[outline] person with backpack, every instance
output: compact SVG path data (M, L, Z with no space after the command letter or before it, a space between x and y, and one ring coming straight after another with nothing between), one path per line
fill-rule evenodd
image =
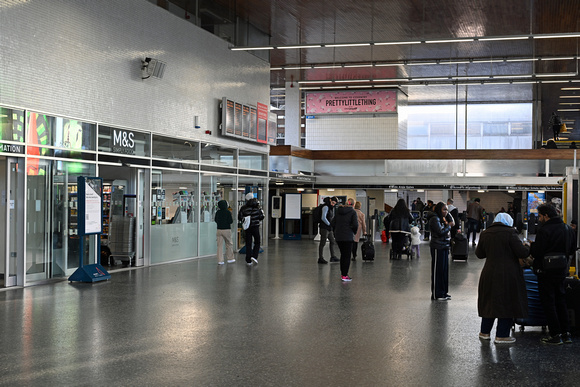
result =
M346 282L352 281L352 278L348 274L350 266L350 262L354 237L359 227L357 212L353 208L355 203L354 199L350 198L347 201L346 205L342 205L338 208L336 216L332 219L331 223L333 228L336 232L336 238L341 254L340 259L341 281Z
M326 264L329 262L324 259L323 254L327 239L330 241L330 253L331 255L330 262L340 262L335 253L335 249L337 245L331 224L334 214L334 208L338 201L338 197L332 196L334 197L327 197L323 199L323 203L317 207L318 217L315 213L315 221L319 224L320 234L319 252L318 263L321 264Z

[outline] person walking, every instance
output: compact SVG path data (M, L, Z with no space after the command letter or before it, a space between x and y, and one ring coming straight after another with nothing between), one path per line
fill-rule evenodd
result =
M349 282L353 280L348 274L350 266L350 261L354 236L358 229L358 217L353 207L355 199L349 198L346 204L338 207L335 217L332 219L331 224L335 232L335 236L341 255L340 260L341 280L344 282Z
M477 234L480 229L480 225L483 219L483 208L480 204L480 198L475 198L472 202L468 203L467 208L467 238L469 242L470 234L472 234L472 245L475 246L475 242Z
M415 226L411 227L411 253L415 255L416 259L420 259L420 252L421 236L419 227Z
M544 268L543 260L546 255L557 253L568 256L574 254L576 247L576 237L573 229L566 225L558 214L556 208L548 204L542 204L537 207L539 221L541 225L537 231L535 241L531 243L530 252L534 259L533 268L538 278L538 286L540 301L544 310L548 324L549 332L549 337L542 338L542 343L553 345L572 342L569 330L568 313L566 303L564 282L569 270L567 265L558 270Z
M405 238L410 234L411 228L411 224L415 221L409 210L404 199L400 198L389 215L390 221L390 231L393 242L392 247L393 251L399 255L403 253L403 249L405 245Z
M448 292L449 260L450 232L451 227L447 219L448 211L447 205L440 201L435 207L428 220L431 234L430 249L432 261L431 264L431 300L446 301L452 299Z
M231 227L233 220L231 212L228 208L228 204L226 200L220 200L218 203L218 209L216 212L214 219L217 224L216 238L217 242L217 251L218 265L223 265L224 263L223 248L224 242L226 247L226 255L228 263L234 263L235 261L233 253L233 247L231 231Z
M245 195L246 202L239 211L238 218L239 222L243 222L244 218L248 216L250 217L250 222L249 226L245 231L245 238L246 258L245 258L247 265L258 264L258 260L257 260L260 249L260 226L261 222L264 218L264 214L256 198L254 198L254 194L250 192Z
M335 254L336 242L331 222L334 216L334 208L338 202L338 198L336 196L323 198L324 206L322 206L321 220L319 224L320 239L319 248L319 253L318 264L326 264L329 262L324 259L323 254L327 239L330 243L329 247L331 256L330 262L338 262L340 261Z
M352 261L356 261L358 247L358 243L360 240L361 236L366 234L366 224L365 217L364 213L360 210L361 206L361 202L357 201L354 206L355 211L357 215L358 224L358 228L354 238L352 249Z
M509 337L514 318L524 318L528 316L527 292L520 260L529 256L529 248L522 243L515 228L513 228L513 219L506 213L499 213L491 226L481 233L475 253L478 258L486 260L480 276L478 290L478 313L481 318L481 325L479 338L483 340L490 340L490 332L497 317L496 335L494 342L498 344L516 342L515 337Z

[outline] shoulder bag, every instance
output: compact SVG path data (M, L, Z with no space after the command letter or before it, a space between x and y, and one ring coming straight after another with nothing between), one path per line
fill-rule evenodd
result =
M568 255L565 251L565 253L554 253L545 255L542 262L543 266L543 270L546 272L560 272L568 268L569 261L568 259ZM565 231L565 250L568 251L568 227L566 224Z

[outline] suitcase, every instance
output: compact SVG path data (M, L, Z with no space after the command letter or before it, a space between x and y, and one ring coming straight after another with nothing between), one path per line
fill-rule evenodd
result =
M528 318L517 318L514 320L516 324L520 325L520 331L523 332L526 326L541 326L543 331L545 331L547 326L547 321L540 301L538 287L537 277L531 269L524 269L524 278L526 286L528 302Z
M580 327L580 280L573 278L565 278L565 295L569 318L569 323L571 330L575 330L578 331Z
M453 261L467 261L468 257L469 249L469 243L465 234L460 232L458 232L452 240L451 243L451 252Z
M361 252L363 261L370 261L374 260L375 254L375 250L374 243L370 235L366 235L366 240L362 243L361 248Z

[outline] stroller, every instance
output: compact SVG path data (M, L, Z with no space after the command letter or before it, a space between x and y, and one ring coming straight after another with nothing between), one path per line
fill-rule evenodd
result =
M411 245L410 232L402 231L398 231L396 232L391 232L392 242L390 253L390 259L401 259L402 255L406 255L408 259L412 259Z

